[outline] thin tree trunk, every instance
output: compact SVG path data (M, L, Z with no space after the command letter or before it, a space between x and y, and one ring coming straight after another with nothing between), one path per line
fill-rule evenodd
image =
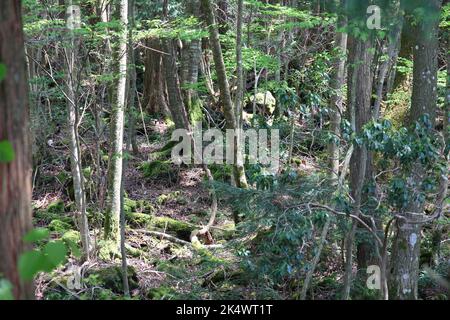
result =
M111 133L110 136L110 149L108 171L108 199L105 226L105 237L117 242L117 247L120 248L120 221L121 199L120 195L121 191L123 163L122 164L123 152L124 122L124 112L126 101L127 67L127 52L128 0L120 0L117 10L120 16L121 28L117 39L118 43L118 47L114 59L117 63L117 69L119 77L117 83L117 88L115 94L114 104L112 108Z
M333 136L333 140L329 145L331 179L337 183L339 178L340 160L340 144L338 140L341 136L341 115L343 111L343 92L342 92L345 82L345 62L346 64L345 56L347 49L347 41L348 37L346 33L337 32L335 38L335 44L339 51L334 64L334 71L331 86L335 92L331 98L330 105L331 109L330 120L330 131ZM338 22L337 29L346 26L346 18L340 15ZM343 3L343 1L338 0L337 3Z
M236 54L237 76L237 86L235 102L236 110L236 117L237 127L240 128L242 127L243 99L244 97L244 72L243 65L242 48L243 18L244 4L243 0L238 0L237 15L236 45Z
M231 129L235 130L238 129L235 114L235 109L232 100L222 52L215 15L211 0L201 0L202 6L206 20L209 29L210 41L212 48L218 81L220 92L221 101L225 118L227 123L227 129ZM238 187L243 188L248 188L241 152L240 139L236 136L234 140L235 152L234 178Z
M15 299L34 299L33 287L31 283L21 281L18 270L18 260L25 248L22 240L24 235L32 228L31 215L31 149L29 133L29 116L28 83L25 67L24 44L21 15L21 1L17 0L0 1L0 63L6 67L6 77L0 80L0 141L10 141L16 156L8 163L0 163L0 274L12 284Z
M86 201L83 172L81 160L81 152L78 128L79 124L78 103L78 98L77 94L78 88L78 76L76 67L78 63L77 59L78 55L78 40L75 36L73 30L69 30L71 36L69 45L65 50L65 57L67 64L66 77L67 97L66 101L68 116L68 130L71 170L73 181L75 203L77 211L77 217L79 224L84 257L85 259L89 259L90 245L90 240L87 213L86 210ZM72 0L67 1L68 9L73 5ZM71 16L75 12L68 12L67 18L71 20Z
M137 79L136 64L136 57L133 40L133 29L135 26L135 0L129 0L129 18L130 22L128 38L128 51L130 62L129 80L128 100L130 109L129 114L129 128L130 142L132 149L134 155L139 154L139 149L136 137L136 124L138 112L136 106L136 83Z

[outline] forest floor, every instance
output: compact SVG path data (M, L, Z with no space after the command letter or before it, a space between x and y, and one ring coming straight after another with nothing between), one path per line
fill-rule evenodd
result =
M242 254L234 243L240 234L235 228L232 211L228 204L220 199L215 224L211 231L212 239L200 239L205 245L214 244L215 248L192 245L189 240L192 231L201 229L210 219L212 198L207 188L205 175L201 168L168 166L161 151L168 142L167 127L157 122L148 129L148 136L141 134L139 138L139 156L129 156L125 172L125 202L124 209L127 218L126 241L131 297L138 300L186 299L293 299L292 292L298 292L298 284L284 284L274 290L254 280L243 265ZM120 253L110 242L103 240L103 210L92 204L104 202L95 182L95 176L90 168L85 168L86 188L88 199L88 212L95 257L84 263L71 256L65 264L49 274L40 274L36 281L36 298L41 299L124 299ZM54 239L69 239L81 245L71 193L69 156L62 136L52 137L52 148L44 164L39 165L39 174L34 177L33 212L35 226L49 228ZM325 249L315 276L310 298L321 300L338 298L342 279L342 259L338 243L333 243L331 248ZM303 171L312 172L320 167L313 158L304 157L298 164ZM85 138L83 152L93 158L96 139ZM176 241L155 235L152 231L173 236ZM216 175L224 177L227 173L216 171ZM107 156L103 155L102 159L107 165ZM428 296L434 296L437 292L428 292Z
M233 249L227 247L210 249L181 244L152 235L146 234L147 229L169 234L183 241L190 241L190 233L207 224L209 219L211 202L211 196L203 184L205 178L202 168L181 167L169 172L170 177L158 175L149 178L142 169L142 164L151 162L152 156L168 142L164 140L164 128L154 127L152 134L159 138L148 144L145 136L140 136L140 154L136 157L130 157L125 172L125 190L126 194L125 209L127 216L127 247L129 270L129 279L132 297L138 299L170 299L183 298L188 299L255 298L255 291L240 280L242 273L239 267L239 260ZM97 258L91 260L81 265L75 258L69 258L66 264L50 274L41 274L36 281L36 296L40 299L118 299L123 297L122 282L120 276L120 255L103 240L101 228L103 217L98 208L90 207L88 198L89 220ZM65 150L62 137L53 137L51 142L53 149L49 155L52 160L41 166L39 176L36 180L42 181L34 189L33 199L34 225L49 228L54 238L74 237L79 242L73 203L70 198L70 174L68 160L69 156ZM224 203L220 203L216 222L211 232L215 244L224 244L233 237L235 228L231 212ZM86 183L88 196L96 192L87 169ZM88 154L94 146L93 141L87 141L89 148L84 150Z

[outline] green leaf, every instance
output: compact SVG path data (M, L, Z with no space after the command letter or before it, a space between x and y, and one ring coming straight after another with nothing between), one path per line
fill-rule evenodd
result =
M4 279L0 279L0 301L5 300L14 300L14 298L12 292L12 286L10 282Z
M5 78L7 70L6 67L3 63L0 63L0 81L1 81Z
M44 247L43 251L46 256L46 257L51 263L55 268L65 261L67 254L67 250L66 246L63 241L55 241L49 243Z
M77 244L73 241L66 239L65 238L65 243L70 250L73 256L77 258L80 258L82 254Z
M37 228L30 231L26 236L25 234L24 241L27 243L35 243L37 242L48 238L50 234L49 230L44 228Z
M12 145L9 141L5 140L4 141L0 141L0 163L8 163L14 161L15 157L15 154L14 149Z
M41 252L35 250L26 252L20 256L18 264L19 273L22 280L27 281L31 281L38 272L42 270L43 267L46 263L45 258Z

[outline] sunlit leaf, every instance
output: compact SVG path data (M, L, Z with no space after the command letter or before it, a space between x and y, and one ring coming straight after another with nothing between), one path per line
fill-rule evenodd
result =
M43 240L49 237L50 234L48 229L42 228L37 228L30 231L26 236L25 234L24 241L27 243L35 243L39 241Z
M4 141L0 141L0 163L8 163L14 161L15 157L15 154L14 149L12 145L9 141L5 140Z
M56 267L63 263L66 257L67 253L67 249L65 244L61 241L56 241L48 243L44 248L43 251L45 253L46 257L51 263L52 265Z
M5 78L7 70L6 67L3 63L0 63L0 81L1 81Z

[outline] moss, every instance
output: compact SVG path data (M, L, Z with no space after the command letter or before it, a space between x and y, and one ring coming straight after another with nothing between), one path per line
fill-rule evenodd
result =
M52 220L48 226L48 229L59 234L63 234L72 228L71 224L68 223L59 219L54 219L56 220Z
M166 217L155 217L151 223L154 227L164 230L171 233L175 233L178 238L189 241L191 233L196 229L191 225L181 221Z
M43 223L50 224L54 220L58 220L63 222L71 226L65 229L70 229L75 226L72 218L68 216L65 216L65 203L61 200L57 200L49 205L46 209L40 209L35 212L34 216L36 220Z
M159 160L155 160L155 161L143 163L139 168L143 174L145 178L152 178L156 179L161 178L170 178L171 180L177 176L176 172L177 173L170 160L163 161Z
M221 181L225 182L229 181L231 176L233 172L233 170L232 166L228 165L218 165L214 164L208 167L210 168L212 174L215 181Z
M150 215L142 213L132 212L126 212L127 223L131 226L134 227L139 228L149 226L153 218Z
M148 201L142 200L138 200L137 203L137 207L136 211L139 212L143 213L152 214L156 212L156 210L152 203Z
M170 300L175 298L176 292L171 287L165 286L161 286L161 287L150 289L148 293L147 292L147 297L152 300Z
M106 261L108 261L112 260L116 258L120 258L121 256L119 249L115 241L107 240L102 240L98 242L98 255L99 259Z
M192 123L201 122L203 121L203 117L202 102L200 99L196 98L192 100L192 101L188 107L190 122Z
M138 206L137 201L127 198L125 198L124 201L124 208L125 212L132 212L136 211L136 210Z
M47 212L53 214L63 214L65 211L65 205L63 201L61 200L57 200L53 202L47 207Z
M164 205L170 202L175 202L178 204L183 205L187 204L187 200L184 197L180 191L176 191L171 193L161 195L157 198L156 203L159 205Z
M154 229L172 234L184 240L189 241L191 233L196 228L188 223L177 220L167 217L157 217L150 215L142 213L135 213L126 213L127 222L131 227L138 228L145 228Z
M127 244L126 245L126 249L127 255L129 255L135 258L139 258L144 255L144 252L141 250L133 247Z
M86 280L87 284L91 286L99 286L110 290L115 293L123 293L123 289L122 270L120 266L110 266L110 267L99 269L95 269L88 272L88 276ZM128 279L130 290L136 290L139 286L137 274L134 268L128 265Z
M232 221L226 221L224 222L218 226L221 229L215 229L215 228L211 230L214 238L216 239L220 239L229 240L233 239L235 235L236 229L235 223Z
M81 243L81 237L80 232L79 232L75 230L69 230L63 234L61 238L66 242L77 244Z

